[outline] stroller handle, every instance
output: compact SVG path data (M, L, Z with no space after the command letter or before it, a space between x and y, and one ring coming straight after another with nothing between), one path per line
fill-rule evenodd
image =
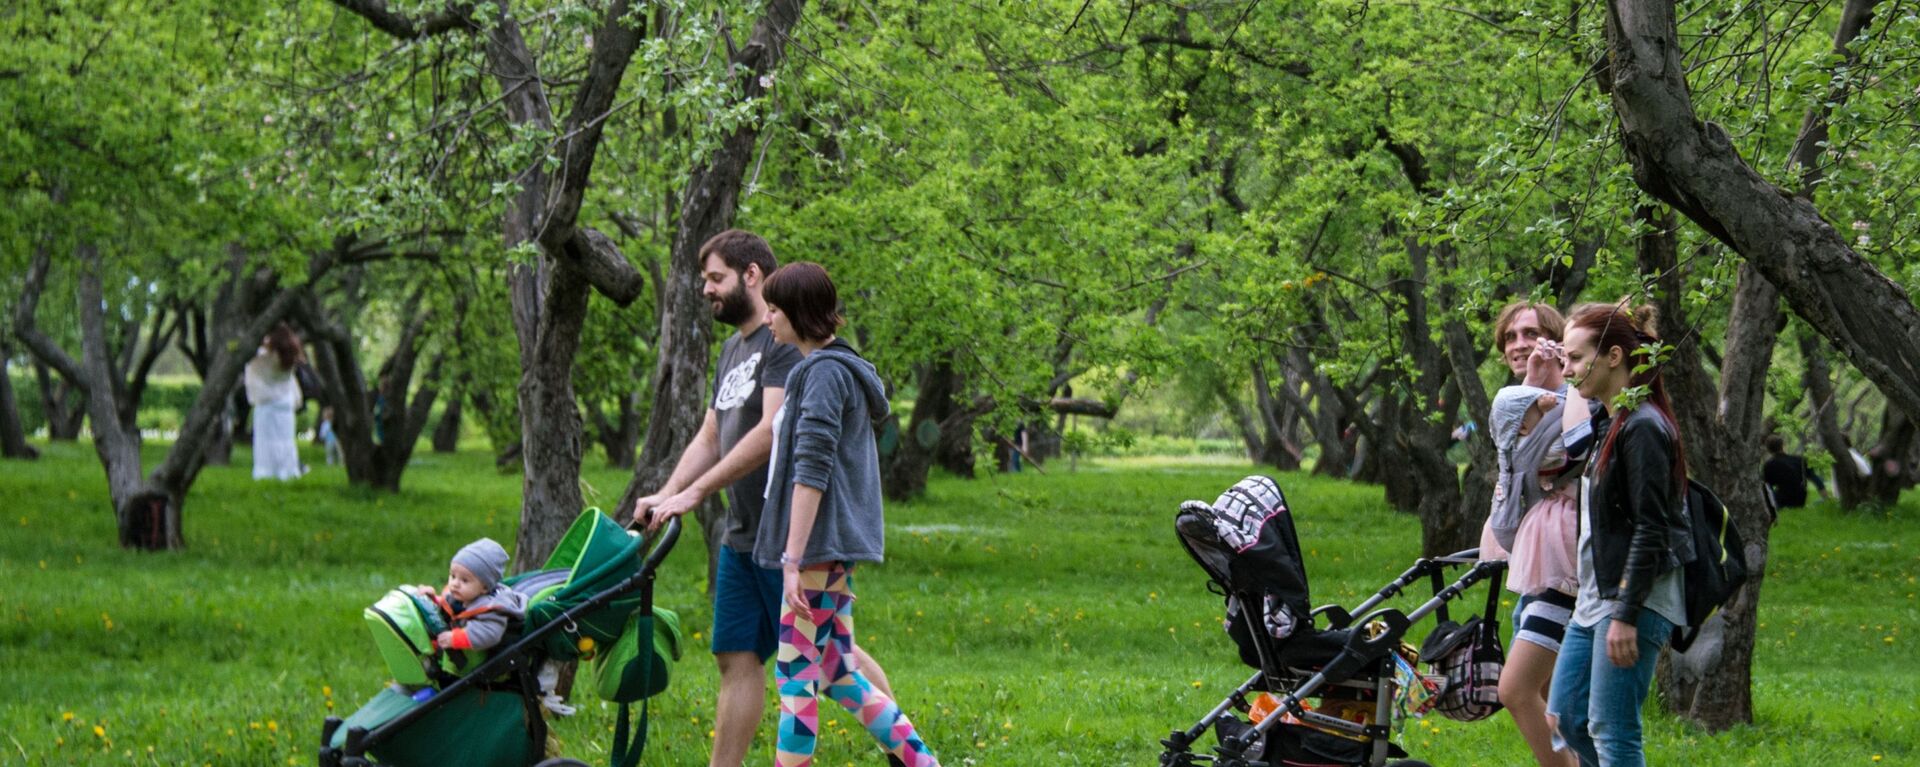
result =
M677 516L669 520L665 526L646 544L649 548L641 569L642 573L656 570L677 543L682 531L682 520Z

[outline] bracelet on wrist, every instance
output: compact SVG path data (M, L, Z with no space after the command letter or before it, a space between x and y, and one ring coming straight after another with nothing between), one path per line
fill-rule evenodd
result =
M801 564L801 557L784 552L780 555L779 563L783 566L792 565L797 566Z

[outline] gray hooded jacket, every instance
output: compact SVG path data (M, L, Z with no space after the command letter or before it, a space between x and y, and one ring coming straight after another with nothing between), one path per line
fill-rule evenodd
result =
M806 357L792 370L786 382L785 403L776 418L774 452L770 465L767 495L754 546L754 558L761 567L777 568L786 546L794 485L801 483L824 492L802 563L806 565L834 561L882 561L884 534L880 471L873 423L889 413L885 389L873 365L862 358L846 342L838 341Z

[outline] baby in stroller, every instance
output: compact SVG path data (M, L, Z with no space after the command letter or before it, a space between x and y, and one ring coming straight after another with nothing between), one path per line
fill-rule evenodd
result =
M527 600L525 596L500 583L510 556L500 544L489 538L482 538L461 548L450 561L448 580L443 590L436 595L432 586L422 585L418 589L441 604L449 617L449 629L434 636L434 646L446 650L484 650L499 644L506 634L510 620L524 618Z

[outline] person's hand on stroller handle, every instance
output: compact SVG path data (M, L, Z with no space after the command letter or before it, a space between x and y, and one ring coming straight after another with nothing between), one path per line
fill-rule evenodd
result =
M689 488L675 493L659 492L636 500L631 518L627 524L628 529L639 528L650 534L656 531L669 520L687 513L705 500L705 495L696 488Z

